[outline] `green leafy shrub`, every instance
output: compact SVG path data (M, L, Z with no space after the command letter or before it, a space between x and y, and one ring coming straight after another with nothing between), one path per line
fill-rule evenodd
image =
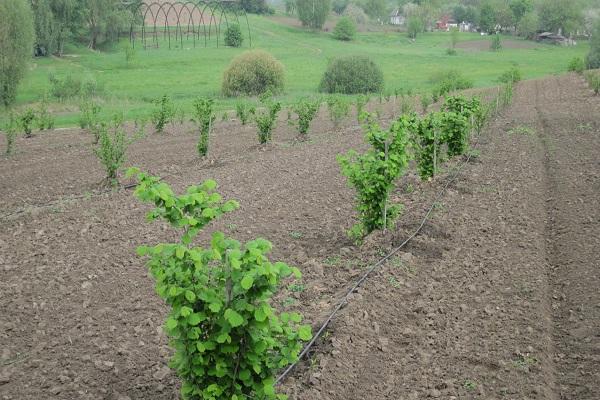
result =
M170 365L182 380L181 391L183 399L243 400L248 398L271 400L284 398L275 392L274 384L276 371L297 360L302 342L312 338L310 325L299 326L303 316L296 313L277 313L270 304L270 298L277 292L280 280L292 274L299 278L301 272L281 262L272 263L267 257L273 245L264 239L256 239L243 245L219 232L213 234L208 248L193 246L192 241L202 228L215 219L238 208L238 203L231 200L224 202L216 191L216 182L209 180L198 186L190 186L184 195L176 196L168 185L155 177L131 169L127 174L137 174L138 185L134 193L140 200L154 204L155 208L148 215L148 220L163 219L182 232L179 242L159 244L153 247L140 246L137 251L139 255L150 257L147 265L156 282L156 292L171 308L164 327L175 350Z
M123 47L123 51L127 68L128 68L133 65L137 55L137 52L135 48L132 44L133 43L126 43Z
M514 94L514 86L513 82L508 81L504 86L503 84L503 88L501 92L501 102L502 106L506 107L510 105L512 102Z
M441 97L453 91L468 89L473 87L473 82L467 78L460 71L453 69L442 71L431 76L430 81L434 86L432 93L433 101L436 102Z
M264 107L264 109L258 110L254 113L254 118L258 128L258 136L260 144L265 144L272 140L272 131L276 123L278 114L281 109L281 103L273 100L271 92L268 92L260 96L260 100Z
M51 113L49 112L48 107L48 101L45 96L39 104L36 117L37 125L39 130L49 129L53 129L55 124L55 120Z
M254 106L246 102L241 101L236 103L236 114L237 116L240 120L242 125L246 125L251 116L256 112L256 110Z
M386 229L393 226L395 218L400 214L401 206L397 205L393 206L388 205L390 193L394 187L394 181L404 173L409 161L408 147L410 134L415 128L414 118L410 116L404 116L392 123L391 127L386 131L373 121L373 116L368 114L366 126L366 139L372 147L367 152L361 155L352 150L345 155L338 155L337 159L343 174L348 178L349 184L355 188L357 193L357 202L356 209L359 214L360 222L349 231L349 236L358 241L368 234L377 229Z
M125 155L128 143L127 143L124 129L122 127L121 122L118 118L113 121L113 126L109 127L106 123L99 124L99 145L95 152L100 161L105 168L107 181L114 185L118 184L118 172L125 160Z
M353 40L356 34L356 26L353 20L348 17L342 17L337 23L333 31L333 37L338 40L345 41L349 41Z
M293 111L298 115L298 119L297 124L298 132L302 135L306 135L308 132L310 124L316 115L319 109L320 105L320 100L315 100L302 99L292 106Z
M589 52L586 57L586 65L587 69L596 69L600 68L600 20L597 20L595 24L594 30L590 38L589 43Z
M582 74L585 69L585 61L580 57L573 57L569 63L568 68L569 73L570 72L575 72L579 74Z
M166 125L174 120L176 111L175 112L175 107L170 97L165 94L160 98L154 100L155 108L153 111L151 118L157 132L162 134Z
M327 105L330 118L333 123L335 128L337 129L344 118L348 116L350 108L349 102L344 98L340 96L329 96L326 100Z
M371 60L367 57L363 56L346 56L335 59L331 62L322 78L319 88L320 92L333 93L356 94L365 93L380 93L383 88L383 74L380 68Z
M241 47L244 39L242 33L240 26L237 24L233 24L228 26L225 32L225 38L224 36L226 46L235 47Z
M198 125L200 134L199 135L199 140L197 146L198 154L202 157L207 155L208 151L210 133L216 118L213 108L214 100L212 99L197 98L193 104L193 121Z
M600 94L600 74L596 73L591 73L590 72L588 81L589 85L594 92L595 96Z
M362 121L362 117L364 109L368 103L369 99L369 97L361 94L362 95L357 96L355 100L355 104L357 120L359 123Z
M501 75L498 80L502 83L509 83L515 84L522 80L522 74L520 70L520 69L515 66L516 67L512 67Z
M453 48L450 48L446 49L446 54L450 56L456 56L457 54L457 50Z
M35 113L32 108L27 108L24 112L20 114L18 119L21 130L24 134L26 138L32 137L32 131L33 127L32 127L36 117Z
M445 139L442 136L440 120L440 113L431 113L416 123L415 136L415 147L417 167L419 174L422 180L428 180L436 175L438 168L438 164L441 157L440 151L442 142L443 144Z
M91 100L82 100L79 106L80 112L79 120L79 124L82 129L87 129L93 135L94 139L94 144L97 144L100 138L100 119L99 115L101 110L100 106L95 102Z
M95 79L90 77L85 79L69 75L62 79L53 74L49 74L50 88L50 95L62 101L78 96L87 97L99 96L103 91L102 87L97 82Z
M420 100L423 114L424 113L427 113L428 109L432 102L432 98L429 96L424 94L420 96Z
M275 93L282 92L284 85L284 68L282 64L270 54L262 50L253 50L245 52L234 58L224 74L222 87L222 91L225 96L254 95L259 95L268 91Z
M440 114L440 124L442 133L441 135L447 144L448 149L447 151L449 158L467 153L468 148L469 134L469 123L467 118L459 113L453 112L445 112Z
M489 104L481 104L479 108L476 109L474 113L473 127L479 136L481 133L487 122L490 116L492 110Z
M5 124L4 129L6 137L6 147L5 154L8 156L12 154L14 150L14 144L17 132L17 127L18 123L17 119L14 114L15 113L10 112L8 116L8 120Z
M416 39L418 34L423 32L424 29L422 19L417 16L412 16L408 18L407 25L407 34L410 39Z
M492 35L490 43L490 50L495 52L501 50L502 48L501 39L499 34L495 34L493 35Z

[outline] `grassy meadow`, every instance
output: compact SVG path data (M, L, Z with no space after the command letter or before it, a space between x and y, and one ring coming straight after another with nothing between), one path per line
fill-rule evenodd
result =
M571 47L544 45L512 38L513 45L504 47L500 52L488 51L489 39L478 34L461 33L457 56L446 55L451 35L446 32L421 34L413 43L405 34L391 31L359 33L353 42L341 42L333 39L331 33L310 31L280 23L271 18L249 15L253 47L268 50L285 65L286 71L285 93L280 98L286 104L302 96L315 95L321 77L330 59L338 56L356 54L370 56L384 71L386 91L391 92L397 89L411 89L415 92L424 92L431 88L430 78L435 73L450 69L460 70L479 87L494 85L499 75L514 64L521 69L524 78L532 78L552 74L564 73L571 58L585 55L588 47L586 43ZM223 98L220 93L222 74L233 57L248 49L247 42L240 49L215 46L214 38L206 49L203 45L192 48L192 40L184 41L184 47L168 49L166 43L158 49L142 50L139 41L133 62L126 64L124 48L128 39L102 52L92 51L84 47L70 46L63 58L35 58L31 70L21 84L17 101L17 110L38 101L50 90L49 74L64 77L70 74L75 77L95 80L103 90L99 100L106 115L122 110L128 119L148 116L152 108L151 101L164 94L172 96L177 106L189 109L193 98L200 96L214 97L219 110L233 109L235 99ZM78 99L74 99L61 103L51 100L51 110L56 116L58 126L76 125L78 117Z

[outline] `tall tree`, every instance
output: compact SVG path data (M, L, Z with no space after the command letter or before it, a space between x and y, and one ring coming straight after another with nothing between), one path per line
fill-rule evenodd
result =
M588 54L586 58L587 67L590 69L595 69L600 68L600 20L598 20L590 40L590 49Z
M130 20L130 13L122 4L119 0L84 0L82 9L81 9L87 30L88 46L95 50L100 43L117 39L119 34L126 30L128 21Z
M24 75L29 61L31 59L34 42L34 26L32 13L30 5L27 0L0 0L0 14L2 18L0 25L0 102L6 106L11 105L15 101L18 84Z
M538 11L540 26L543 30L554 32L561 32L566 35L574 33L582 24L583 17L581 5L577 1L571 0L545 0L540 2Z
M532 0L510 0L509 6L514 16L514 21L518 24L523 16L527 13L532 11L534 9L534 5Z
M296 0L296 5L298 17L304 26L316 29L322 29L323 26L331 9L331 4L330 0Z
M50 4L50 0L32 0L31 3L34 19L35 33L35 55L40 56L46 56L55 52L56 50L56 25L54 16Z
M489 2L487 2L482 5L480 12L480 22L479 20L480 29L485 32L491 33L495 31L496 23L495 15L495 11L493 5Z

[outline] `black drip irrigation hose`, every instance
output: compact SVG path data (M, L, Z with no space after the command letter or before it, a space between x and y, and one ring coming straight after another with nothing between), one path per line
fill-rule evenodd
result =
M375 264L370 267L355 283L346 293L346 294L333 310L322 324L311 340L307 344L299 355L297 361L289 365L276 379L275 385L279 385L291 372L295 368L299 362L308 352L343 306L348 303L349 298L352 293L359 288L361 284L365 281L374 270L385 263L389 259L396 254L414 238L420 233L425 224L428 220L435 207L444 195L450 184L456 181L459 173L467 163L468 164L472 157L471 151L465 160L455 168L451 177L442 188L429 208L425 216L416 230L398 246Z

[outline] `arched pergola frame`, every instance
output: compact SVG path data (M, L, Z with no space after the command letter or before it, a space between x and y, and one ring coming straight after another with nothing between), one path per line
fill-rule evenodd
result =
M158 48L160 44L159 37L162 32L163 41L167 42L169 49L172 48L173 43L179 43L179 48L183 48L185 35L186 42L192 39L194 49L201 40L202 35L204 38L204 47L208 46L214 34L216 41L216 47L220 45L221 27L224 23L228 29L231 20L241 27L240 18L245 19L247 31L248 47L252 47L252 41L249 21L246 13L240 5L238 1L228 0L217 1L213 0L179 0L160 2L155 0L136 4L131 12L133 16L130 28L130 41L135 48L139 33L143 49Z

